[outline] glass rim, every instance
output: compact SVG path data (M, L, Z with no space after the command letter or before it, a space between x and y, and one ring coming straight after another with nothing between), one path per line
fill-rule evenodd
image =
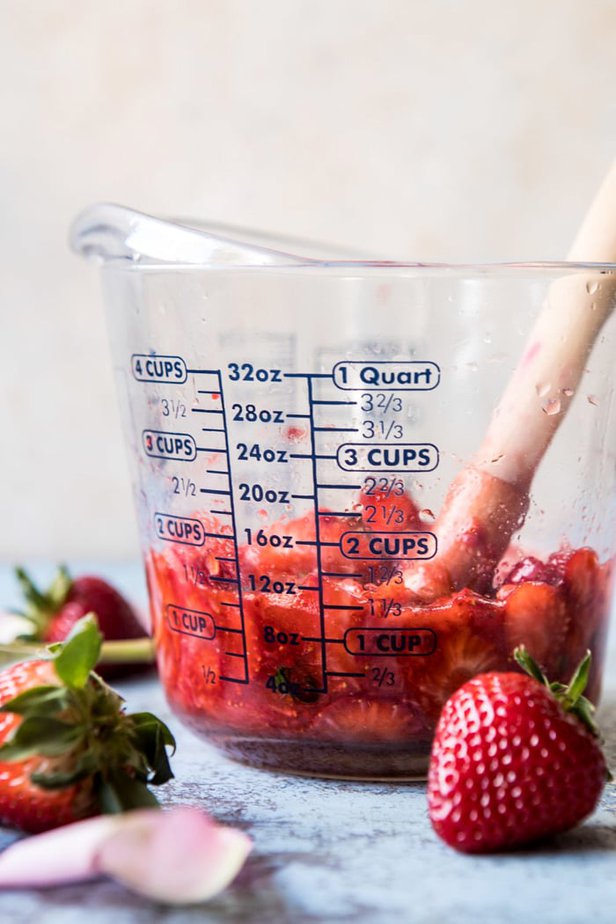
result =
M570 261L522 261L462 262L456 263L440 262L371 260L354 260L342 259L334 260L304 259L274 264L216 264L150 260L146 259L137 261L122 256L106 258L101 265L102 269L124 270L136 273L185 271L185 272L274 274L291 272L313 274L319 271L365 271L369 275L380 273L430 275L430 274L460 276L538 275L592 273L607 275L616 274L616 262Z
M460 262L386 259L384 254L368 253L336 244L329 244L299 237L191 218L157 217L112 203L98 203L83 210L72 223L69 242L75 252L113 269L128 269L134 272L240 272L330 274L450 275L454 276L541 275L579 273L616 274L616 262L555 260L521 261L466 261Z

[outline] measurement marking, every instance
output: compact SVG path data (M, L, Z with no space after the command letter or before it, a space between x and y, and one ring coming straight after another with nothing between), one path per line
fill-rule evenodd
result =
M239 603L235 603L224 601L220 601L221 605L230 608L234 608L239 609L241 608ZM241 630L236 630L243 633L243 629L239 629Z
M234 563L236 562L236 558L217 556L215 556L215 560Z
M220 680L237 683L243 685L247 685L249 682L248 678L241 678L231 677L226 675L220 674L219 677Z
M365 606L357 605L333 605L323 604L324 609L329 610L352 611L363 611Z
M296 453L298 454L289 454L289 458L298 459L310 459L315 458L319 460L335 460L337 457L334 455L321 454L317 454L313 455L308 453L306 454Z
M222 632L236 634L242 634L242 629L233 628L222 626L215 624L215 628L217 632Z
M330 427L313 427L314 432L359 432L359 428Z
M215 538L226 539L235 542L235 538L234 534L220 534L205 532L204 534L206 538Z
M349 517L360 518L364 515L356 512L346 511L342 512L332 511L318 511L318 515L321 516Z
M303 378L307 379L311 383L312 378L326 378L333 379L333 373L284 373L282 377L289 378Z
M229 504L232 518L234 542L234 550L238 579L234 582L237 587L238 608L240 615L244 656L244 669L245 675L243 681L238 681L245 684L249 684L249 677L248 662L246 642L246 631L243 600L243 591L241 581L241 573L239 563L239 552L237 538L237 523L235 511L235 503L232 491L227 492L230 499ZM226 429L227 425L224 394L221 371L218 371L218 379L220 395L223 428ZM229 472L229 485L233 484L231 463L230 458L228 462Z
M346 573L342 572L329 572L323 571L323 576L329 577L350 578L358 578L358 579L363 577L362 573L354 573L350 572Z
M202 369L187 369L187 372L191 374L211 374L219 376L220 374L220 370Z
M223 448L219 449L220 448L216 448L206 447L208 448L203 448L202 451L206 452L217 453L228 454L228 450ZM221 431L214 431L217 432L223 432Z
M238 579L229 577L216 577L210 575L209 578L212 582L218 583L231 584L239 584Z
M319 489L332 489L355 490L360 490L362 486L360 485L334 484L319 483L315 486Z
M305 585L298 585L298 589L304 591L318 591L322 588L320 584L315 586Z
M313 403L316 405L326 405L330 406L341 405L357 405L359 402L352 400L315 400Z
M218 395L220 394L218 390L206 390L198 389L197 392L199 394L203 394Z
M317 544L318 543L314 540L297 540L295 544L298 545L316 546Z
M211 409L195 408L191 408L191 412L195 413L212 414L223 415L223 410L219 409Z
M339 672L328 671L327 674L328 677L354 677L361 678L366 677L364 673Z
M324 641L331 644L334 643L340 644L344 644L344 639L338 638L325 638ZM302 640L310 642L320 642L324 640L320 637L311 637L301 636Z
M310 414L288 413L285 415L287 419L310 419Z
M245 659L246 655L242 653L229 652L227 651L222 654L230 657L233 657Z
M232 512L230 511L215 509L216 508L208 510L211 513L219 516L221 515L225 515L232 516Z
M227 432L223 429L217 428L207 428L203 427L205 428L201 428L202 432L224 433ZM226 452L226 449L220 449L216 448L211 450L213 452Z
M230 471L226 470L220 470L206 469L206 472L211 474L215 474L228 475Z
M200 488L200 493L218 495L231 496L231 491L227 490L208 489Z
M315 500L315 495L313 494L291 494L291 497L297 499L304 499Z
M324 692L327 693L328 684L327 679L327 650L325 640L325 611L323 597L322 563L320 542L321 538L320 531L320 524L318 512L317 470L315 430L314 421L313 386L313 378L307 377L308 402L310 413L310 435L311 453L313 457L311 461L312 479L314 487L313 502L315 529L316 559L317 566L320 628L322 639L321 643L321 656Z
M322 541L324 540L320 541L320 545L326 547L334 547L338 548L340 543L336 542L332 542Z

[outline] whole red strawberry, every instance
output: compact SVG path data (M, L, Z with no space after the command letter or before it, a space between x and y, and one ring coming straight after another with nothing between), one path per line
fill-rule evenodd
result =
M17 663L0 672L0 822L31 832L46 830L95 814L158 805L147 785L164 783L172 776L165 748L174 745L173 737L165 725L150 713L126 714L122 698L91 670L99 657L102 639L93 616L87 616L76 625L65 643L54 645L52 658Z
M22 567L15 570L27 605L22 614L33 623L33 631L21 637L28 641L56 642L64 640L79 620L89 613L96 615L100 631L106 640L134 639L143 637L145 632L132 607L124 597L106 581L96 576L86 575L72 579L66 568L61 566L47 591L40 591ZM99 667L101 675L108 679L115 678L151 667L150 665L132 663L104 664Z
M515 651L516 660L531 675L493 672L477 676L460 688L447 700L437 726L428 778L429 817L436 832L453 848L470 853L488 852L516 847L568 830L594 811L608 773L592 716L593 706L582 696L590 666L590 653L585 657L569 685L550 684L523 648Z

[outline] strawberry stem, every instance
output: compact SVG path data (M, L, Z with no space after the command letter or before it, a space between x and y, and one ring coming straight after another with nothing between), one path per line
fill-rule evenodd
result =
M155 663L155 649L153 639L145 636L141 638L126 640L113 640L103 642L97 664L117 663ZM15 643L0 645L0 664L6 664L23 659L40 657L46 654L49 649L39 644Z
M130 663L134 662L155 663L155 646L152 638L146 636L138 639L106 641L102 645L100 657L98 663Z

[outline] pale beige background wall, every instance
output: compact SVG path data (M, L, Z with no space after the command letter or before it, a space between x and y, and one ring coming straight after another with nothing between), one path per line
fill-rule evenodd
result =
M71 255L65 243L70 220L83 205L96 200L115 200L154 212L196 215L352 244L394 256L430 260L556 258L563 254L590 194L614 153L616 136L616 7L613 0L450 0L39 0L0 0L0 237L2 325L0 341L0 557L99 555L117 558L135 553L136 541L126 467L120 437L95 271Z

